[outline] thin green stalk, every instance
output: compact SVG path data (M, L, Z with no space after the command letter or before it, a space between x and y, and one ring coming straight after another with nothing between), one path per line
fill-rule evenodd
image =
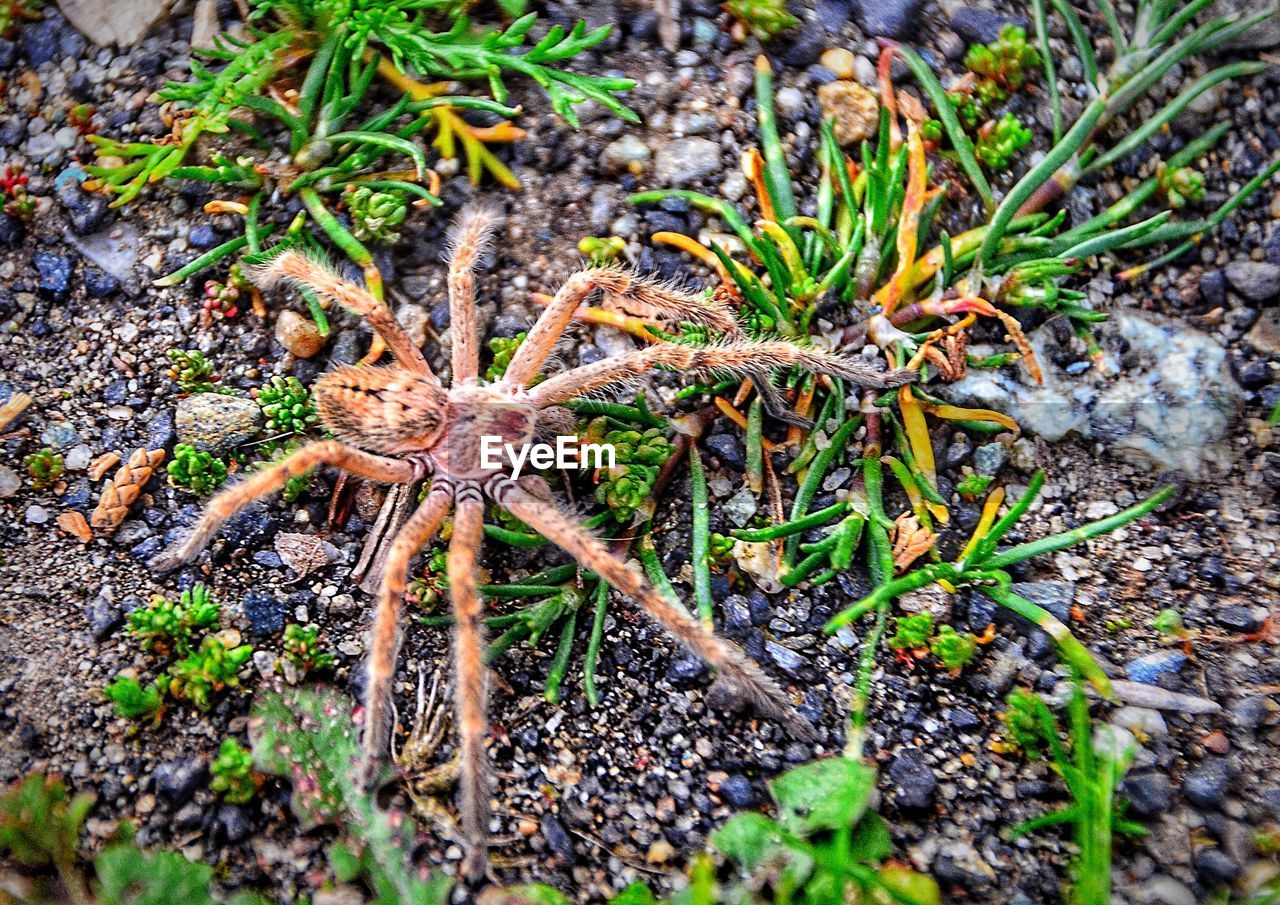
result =
M778 221L784 221L797 215L793 188L777 126L773 95L773 73L767 58L763 54L756 57L755 72L755 92L759 133L765 165L764 181Z
M551 703L558 703L560 698L560 687L567 670L572 648L577 621L578 610L576 607L569 612L562 625L559 642L544 686L544 698Z
M763 407L761 399L757 393L748 410L746 433L746 478L753 493L759 494L763 488Z
M596 676L599 653L602 642L608 601L609 586L601 580L594 593L595 599L595 608L592 626L584 659L583 676L583 691L589 706L596 707L599 703L599 697L596 685Z
M178 270L166 276L154 281L153 285L160 287L169 287L181 284L189 277L238 252L248 246L248 237L240 236L222 244L205 253Z
M695 608L698 617L706 626L712 626L714 618L714 607L711 594L710 559L710 539L708 497L704 467L695 443L689 443L689 458L692 506L692 532L691 551Z
M846 514L850 508L849 504L842 501L795 520L758 529L737 529L730 532L734 538L747 542L765 542L785 538L823 525Z
M1025 618L1046 632L1053 641L1062 660L1078 670L1104 696L1110 698L1113 694L1110 681L1095 659L1063 623L1045 609L1002 586L984 586L982 591L995 602Z
M827 447L816 454L796 494L791 514L792 521L806 516L809 505L816 494L826 473L838 455L842 452L861 422L861 416L853 416L838 428L831 438ZM799 535L793 535L788 539L784 553L784 563L792 563L799 546Z
M1164 487L1144 501L1126 508L1119 513L1066 532L1015 546L1001 553L997 553L981 563L983 569L1001 569L1032 557L1059 551L1120 528L1148 514L1172 498L1175 492L1174 487Z
M982 199L988 213L995 208L994 198L989 184L975 155L973 144L959 122L952 104L941 84L928 65L915 51L904 45L896 45L895 49L911 71L929 98L955 151L962 169Z
M1056 76L1056 70L1049 44L1044 0L1032 0L1035 31L1044 73L1046 85L1052 110L1052 137L1055 144L1062 139L1063 121L1061 105Z

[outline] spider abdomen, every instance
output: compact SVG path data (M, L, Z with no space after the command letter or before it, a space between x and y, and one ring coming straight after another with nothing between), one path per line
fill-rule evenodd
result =
M400 368L344 366L320 377L314 385L314 397L322 421L340 439L370 451L401 455L426 451L437 442L445 422L446 394L439 386L412 372Z

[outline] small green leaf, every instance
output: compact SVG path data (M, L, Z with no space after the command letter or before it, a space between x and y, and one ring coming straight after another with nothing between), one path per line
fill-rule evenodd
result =
M737 863L748 873L752 872L775 855L784 846L781 830L777 823L762 814L754 812L745 812L734 815L720 828L711 835L710 842L726 856Z
M789 831L801 835L824 829L834 830L852 826L865 813L869 796L874 786L875 774L872 769L852 759L840 757L817 761L796 768L775 779L769 786L779 808L779 822Z

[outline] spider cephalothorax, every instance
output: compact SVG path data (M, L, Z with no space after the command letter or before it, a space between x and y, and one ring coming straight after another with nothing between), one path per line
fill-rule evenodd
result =
M467 848L465 871L473 878L485 873L489 797L484 739L487 729L487 684L476 563L483 535L484 496L489 497L645 609L646 613L744 693L757 710L803 736L811 728L793 709L783 692L748 656L655 590L635 565L619 558L570 517L511 478L505 467L486 467L477 454L481 436L495 436L513 445L526 442L542 427L555 423L563 403L643 375L659 364L694 373L766 374L774 367L798 366L870 387L897 386L915 378L911 371L880 372L872 365L784 341L739 339L732 309L719 300L673 289L613 267L584 269L569 278L528 333L500 381L479 381L472 269L497 217L481 208L459 215L448 281L452 335L452 387L445 389L383 302L297 251L283 251L252 274L260 285L288 279L365 316L396 360L387 367L341 367L316 380L315 395L322 420L338 439L316 442L214 497L186 540L157 558L156 568L172 568L194 557L227 518L257 498L281 488L290 477L327 464L370 480L407 485L431 478L427 495L392 540L383 568L371 638L363 744L371 759L386 755L392 726L392 686L399 641L399 623L411 558L430 541L450 510L455 512L446 568L454 616L455 703L460 755L460 809ZM718 344L699 346L662 342L560 373L532 386L579 306L597 290L619 307L644 316L702 323L731 336Z

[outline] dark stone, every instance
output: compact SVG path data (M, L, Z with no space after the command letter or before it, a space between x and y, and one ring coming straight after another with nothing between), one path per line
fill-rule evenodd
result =
M253 558L254 562L267 568L276 569L280 569L283 565L281 557L276 552L268 550L261 550L253 553Z
M207 224L200 224L191 228L188 236L188 240L192 246L199 248L210 248L218 244L219 238L211 225Z
M1255 616L1251 608L1238 605L1228 605L1218 609L1215 614L1215 622L1220 626L1230 631L1243 634L1247 634L1257 631L1261 623Z
M575 857L573 842L560 820L553 814L544 814L540 823L542 835L548 846L553 853L568 862L572 862Z
M152 450L159 449L167 449L176 441L175 418L173 410L168 408L162 408L150 421L147 426L148 448Z
M1193 862L1197 874L1207 883L1213 886L1230 883L1239 875L1241 868L1229 855L1217 846L1204 847L1194 855Z
M59 33L59 48L64 58L75 60L83 56L88 46L87 39L72 27L63 27Z
M705 447L717 457L723 465L732 469L740 470L746 467L745 448L739 436L735 434L714 434L705 440Z
M1202 764L1184 778L1182 790L1185 797L1191 802L1199 807L1211 809L1219 807L1225 798L1231 781L1230 769L1226 760L1214 759Z
M725 614L725 627L732 630L740 630L749 629L752 624L750 608L747 599L737 593L726 598L722 606Z
M869 36L905 39L911 37L919 23L919 15L923 0L850 0L850 8L857 23Z
M837 34L848 20L850 10L847 4L836 0L817 0L814 4L814 20L821 29L829 34Z
M68 290L73 267L71 260L67 257L48 250L41 250L35 254L33 262L38 274L38 284L41 289L56 295L62 295Z
M167 799L172 806L177 807L186 803L203 783L206 773L206 765L202 759L193 757L163 762L156 767L153 776L157 793Z
M83 279L86 290L91 297L98 298L104 298L118 292L121 287L121 282L113 275L93 266L87 266L84 271Z
M233 844L238 843L248 838L253 830L247 815L243 809L235 805L225 804L218 809L216 821L219 835L228 843Z
M1238 261L1227 264L1225 268L1226 279L1236 291L1250 301L1259 302L1270 300L1280 294L1280 264L1267 262Z
M0 213L0 245L7 247L13 247L21 243L26 234L25 225L21 219L6 213Z
M11 148L15 147L23 141L26 135L26 123L17 117L13 117L0 122L0 145Z
M1143 773L1128 777L1124 782L1122 792L1129 800L1134 811L1142 816L1153 816L1165 813L1173 806L1173 788L1166 774L1160 773Z
M276 520L269 515L265 505L260 502L247 508L232 518L228 520L222 531L223 538L236 547L243 547L262 540L274 532L277 526Z
M31 66L36 67L56 59L60 50L58 23L51 19L44 20L26 25L22 30L22 40L25 53Z
M806 662L804 658L794 651L769 639L765 644L765 648L770 658L780 669L789 674L796 675L804 669Z
M129 393L127 380L120 378L108 384L103 391L103 401L112 405L124 403Z
M254 591L246 594L242 600L242 608L250 623L249 634L260 638L271 636L283 630L288 613L288 605L283 601L269 595Z
M896 801L901 808L915 810L924 809L930 806L937 787L937 781L930 767L925 763L923 754L918 748L904 748L894 759L889 768L889 776L896 789Z
M153 536L145 539L131 548L130 553L134 558L143 561L147 561L160 552L164 547L164 542L162 538Z
M1007 15L980 7L962 6L951 15L950 22L952 29L968 43L989 43L997 40L1002 27L1007 24L1016 24L1025 27L1025 23Z
M701 658L693 655L687 655L672 661L668 668L666 676L667 680L673 684L684 684L694 681L704 674L706 670L704 662Z
M68 214L73 230L80 235L92 233L101 227L109 212L109 201L101 195L84 191L78 182L70 179L57 189L56 196Z
M1224 272L1220 270L1214 270L1204 273L1201 277L1199 283L1199 290L1202 301L1210 307L1219 307L1225 304L1225 290L1226 284Z
M153 51L135 54L133 58L134 69L140 74L146 76L152 76L159 75L164 70L164 55L158 51Z
M971 711L964 708L954 708L947 711L944 716L955 729L963 731L978 728L983 725L982 720Z
M8 68L12 66L16 58L17 48L14 42L6 39L0 38L0 68Z
M196 803L192 802L183 806L172 818L173 827L181 831L191 831L201 826L204 819L204 810ZM104 792L103 797L107 798Z
M720 784L720 792L726 803L737 809L743 809L753 807L757 799L755 791L748 779L740 775L731 775Z
M100 594L87 604L85 610L85 615L90 627L91 633L95 641L102 641L124 622L124 614L107 596Z
M788 47L781 51L781 58L787 65L798 68L802 68L812 65L818 61L827 44L828 40L821 30L811 27L803 27L795 30L795 35Z
M1257 389L1267 383L1271 376L1271 369L1267 361L1260 360L1250 362L1239 369L1238 378L1241 385L1248 389Z

